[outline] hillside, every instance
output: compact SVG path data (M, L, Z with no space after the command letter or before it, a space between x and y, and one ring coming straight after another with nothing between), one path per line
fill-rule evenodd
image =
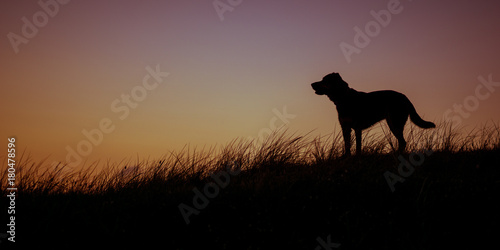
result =
M410 153L398 155L373 142L365 154L346 158L340 156L339 137L313 138L282 133L275 135L261 145L235 140L222 149L205 152L184 151L157 161L143 162L125 166L113 166L96 172L94 164L79 173L64 173L62 165L55 169L45 168L43 162L36 163L25 159L17 175L20 182L16 202L16 246L89 247L107 245L114 247L149 246L162 246L166 249L382 249L439 249L459 246L480 249L488 243L495 242L500 224L500 140L498 127L491 127L465 137L457 137L448 130L440 128L442 134L425 134L417 139L424 144L410 144ZM6 204L7 190L3 189L2 204ZM8 223L7 213L3 212L2 221Z

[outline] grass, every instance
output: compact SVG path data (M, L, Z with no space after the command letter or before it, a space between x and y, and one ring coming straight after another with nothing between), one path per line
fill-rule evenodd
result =
M106 245L114 247L155 245L170 249L197 249L201 248L228 249L314 249L320 245L317 238L341 244L340 249L436 249L467 245L477 249L487 242L494 242L500 223L498 198L500 194L500 127L494 123L462 135L462 132L445 125L429 130L410 128L406 135L409 152L426 150L431 151L403 182L396 184L392 193L383 174L389 171L398 175L398 167L401 163L393 149L398 145L386 128L381 128L384 133L364 132L363 155L342 158L343 142L340 133L322 137L291 134L285 131L274 133L261 143L241 140L234 140L223 147L204 150L186 149L157 160L113 163L94 163L77 172L68 171L65 165L49 166L43 161L35 162L27 157L18 159L16 182L19 191L16 201L16 239L19 245L64 247ZM213 175L224 176L228 165L235 171L228 175L227 186L214 190L215 181ZM197 208L193 200L197 194L194 190L216 194ZM187 225L178 207L182 203L198 211L190 216ZM3 200L6 196L6 166L2 166L1 178ZM0 219L8 224L7 212L2 212ZM411 154L403 154L408 161Z

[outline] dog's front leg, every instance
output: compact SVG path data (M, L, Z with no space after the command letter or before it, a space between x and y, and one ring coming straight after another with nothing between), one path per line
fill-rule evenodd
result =
M344 142L344 156L350 156L351 154L350 150L351 146L351 128L346 126L344 126L342 127Z
M356 155L360 155L361 153L361 148L362 134L362 130L360 129L355 129L356 143Z

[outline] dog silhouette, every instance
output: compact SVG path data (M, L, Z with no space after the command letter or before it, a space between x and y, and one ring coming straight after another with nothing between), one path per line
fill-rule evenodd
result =
M351 141L351 130L355 130L356 142L356 154L361 154L361 138L362 130L368 128L376 123L385 119L391 131L398 140L398 152L405 152L406 144L403 134L404 127L409 116L412 122L422 128L434 128L435 124L431 122L423 120L417 113L412 103L404 94L390 90L375 91L369 93L357 91L349 87L347 83L341 78L340 74L335 72L325 76L322 80L311 84L317 95L326 95L336 106L343 135L345 148L344 155L350 155Z

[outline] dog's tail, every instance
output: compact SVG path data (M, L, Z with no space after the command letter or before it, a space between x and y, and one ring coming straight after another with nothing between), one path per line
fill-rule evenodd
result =
M418 114L416 111L416 110L412 104L411 103L410 108L409 115L412 122L418 126L425 129L430 128L434 128L437 126L433 123L428 121L423 120Z

